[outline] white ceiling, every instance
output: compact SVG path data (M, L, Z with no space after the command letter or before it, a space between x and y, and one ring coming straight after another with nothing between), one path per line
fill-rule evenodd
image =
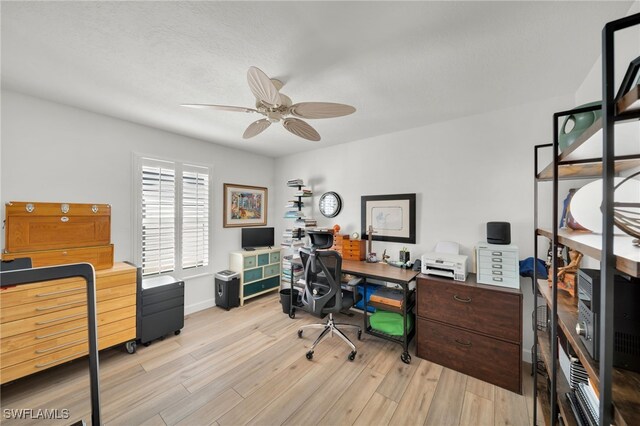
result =
M451 119L575 92L599 55L602 24L625 15L633 2L155 2L1 2L2 82L4 87L146 125L224 145L273 156L371 137ZM211 103L253 107L254 99L246 83L246 71L252 64L285 83L283 90L294 102L321 101L348 103L358 108L352 116L323 120L308 120L323 135L320 142L306 141L288 133L282 126L273 126L251 140L240 138L248 124L262 116L230 112L186 109L180 103Z

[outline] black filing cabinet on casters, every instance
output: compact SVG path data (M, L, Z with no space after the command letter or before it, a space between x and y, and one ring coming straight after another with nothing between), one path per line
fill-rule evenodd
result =
M142 280L138 308L138 335L141 343L147 346L155 339L163 339L169 333L179 334L184 325L184 282L169 276L161 276Z

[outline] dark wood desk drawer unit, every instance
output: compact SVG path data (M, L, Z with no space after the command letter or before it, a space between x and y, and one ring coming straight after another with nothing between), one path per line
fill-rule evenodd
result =
M492 286L475 283L475 275L471 274L466 282L461 282L425 275L418 276L417 289L417 356L515 392L521 393L522 294L517 290Z

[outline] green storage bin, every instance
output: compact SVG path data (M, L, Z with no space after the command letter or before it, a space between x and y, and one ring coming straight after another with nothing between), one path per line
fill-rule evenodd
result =
M373 329L393 336L402 336L403 334L402 314L379 310L372 314L369 319L370 324ZM407 334L413 327L413 315L408 313L406 318L407 324Z

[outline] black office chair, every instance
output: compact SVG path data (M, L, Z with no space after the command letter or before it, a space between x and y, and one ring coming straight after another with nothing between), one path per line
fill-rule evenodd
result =
M311 241L311 248L300 248L300 254L304 269L304 275L305 285L302 297L302 309L323 319L328 313L330 319L325 323L313 324L302 326L298 331L298 336L302 338L303 330L307 328L323 330L306 354L307 359L311 360L316 346L329 335L337 334L353 349L347 358L353 362L357 353L355 345L351 341L337 326L356 328L358 332L357 336L360 341L362 332L359 326L350 324L339 324L334 322L333 314L351 308L361 296L350 291L343 290L341 286L342 267L342 259L338 252L330 250L318 250L329 248L333 245L333 234L329 232L308 231Z

